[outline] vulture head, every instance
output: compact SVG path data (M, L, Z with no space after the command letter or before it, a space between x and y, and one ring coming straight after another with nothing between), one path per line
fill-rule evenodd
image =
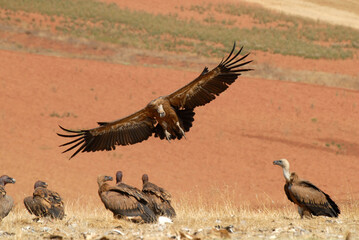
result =
M284 159L280 159L280 160L273 161L274 166L275 165L277 165L281 166L281 167L286 169L289 170L289 164L288 160Z
M116 183L118 183L122 182L122 178L123 176L122 171L117 171L116 174Z
M149 180L149 179L147 174L143 174L142 179L143 184L147 183Z
M10 183L14 184L16 181L15 179L10 177L6 175L4 175L0 177L0 186L4 186L9 183Z
M46 182L39 180L37 181L36 181L34 185L34 189L39 188L37 187L47 188L48 184Z
M280 166L282 167L284 176L287 181L290 181L290 177L289 166L290 166L288 160L284 159L280 159L280 160L273 161L273 164L276 165Z
M158 97L158 98L151 101L148 105L150 107L156 109L157 112L161 118L165 117L166 116L166 112L165 111L162 103L161 102L163 98L164 97Z
M108 181L112 181L114 179L110 176L102 175L99 175L97 178L97 182L100 188L102 185L103 184Z

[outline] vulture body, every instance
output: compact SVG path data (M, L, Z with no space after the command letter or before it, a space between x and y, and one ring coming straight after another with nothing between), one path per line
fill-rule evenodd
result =
M15 179L10 177L6 175L4 175L0 177L0 221L8 215L12 209L14 205L14 201L12 197L8 195L7 194L5 190L5 185L9 183L13 183L13 185L16 181Z
M149 182L148 176L149 175L145 174L142 176L143 186L142 192L145 194L149 201L149 208L158 216L164 216L172 218L176 216L176 213L174 209L171 205L171 195L169 192L153 183Z
M155 214L147 207L148 202L147 198L143 196L141 192L137 189L121 182L120 182L115 186L110 186L106 181L112 181L112 177L108 176L100 175L97 180L99 187L98 193L106 209L110 210L114 215L115 218L132 220L140 222L152 223L157 221Z
M64 215L65 215L64 210L64 204L62 199L58 193L47 189L47 183L42 181L37 181L34 185L34 189L33 196L29 196L24 199L24 204L29 213L34 215L38 217L49 217L55 219L63 219Z
M340 210L336 203L330 198L330 196L308 181L299 179L298 175L294 172L290 173L289 170L289 163L286 159L282 159L273 162L274 165L278 165L282 167L284 176L286 180L286 184L284 186L284 190L288 199L292 202L298 206L298 212L301 218L306 217L310 218L312 215L317 216L338 217Z
M70 158L81 152L107 151L114 150L117 145L124 145L135 144L146 140L153 135L162 139L180 139L185 136L185 132L188 132L192 126L195 114L194 110L196 107L205 105L213 100L229 87L237 78L242 72L251 70L243 67L252 61L244 61L249 54L239 57L243 47L236 53L234 53L235 45L227 58L222 60L219 65L210 71L206 67L200 75L193 81L169 95L159 97L153 100L144 108L124 118L110 122L98 122L99 126L93 129L81 130L71 130L61 127L67 134L57 134L62 137L75 139L59 146L70 146L64 152L76 149Z

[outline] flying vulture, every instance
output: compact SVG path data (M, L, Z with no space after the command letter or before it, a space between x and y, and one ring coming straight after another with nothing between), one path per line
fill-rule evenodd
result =
M174 92L166 96L161 96L149 102L147 106L140 110L124 118L110 122L98 122L99 126L95 128L83 130L70 130L59 126L66 134L57 133L60 137L75 138L75 139L59 146L70 146L64 152L76 149L70 158L81 152L107 151L114 150L117 145L124 145L135 144L146 140L153 135L162 139L181 139L191 129L195 114L194 110L196 107L205 105L213 100L233 83L242 72L252 70L247 68L240 68L253 61L244 61L249 53L241 57L240 54L243 47L235 54L235 42L233 48L227 58L223 59L218 66L210 71L205 67L203 71L196 79Z
M282 159L273 162L274 165L278 165L282 167L284 176L286 180L286 184L284 186L284 190L289 200L298 206L298 212L303 219L303 216L310 218L312 215L317 216L339 217L340 212L339 208L336 204L330 197L330 196L308 181L299 179L298 175L294 172L290 173L289 170L289 163L286 159Z
M148 176L147 174L143 174L142 178L143 186L142 192L145 194L149 201L149 206L152 211L158 216L166 216L172 218L176 216L176 213L174 209L171 205L171 195L169 192L162 188L150 182L149 181Z
M10 177L6 175L4 175L0 177L0 221L7 216L12 209L14 205L14 201L12 197L6 194L5 187L5 185L9 183L13 183L14 184L16 182L15 179Z
M62 199L58 193L47 189L48 184L40 180L35 182L33 196L29 196L24 199L24 204L29 213L37 216L38 217L49 217L55 219L63 219L64 215L64 204Z
M106 209L110 210L114 215L115 218L121 219L121 218L129 220L137 221L141 221L147 223L153 223L157 221L155 214L147 206L148 202L147 198L137 189L126 184L122 183L122 172L115 175L119 177L119 182L114 186L109 185L106 181L111 181L114 179L110 176L101 175L97 177L97 181L99 188L98 193Z

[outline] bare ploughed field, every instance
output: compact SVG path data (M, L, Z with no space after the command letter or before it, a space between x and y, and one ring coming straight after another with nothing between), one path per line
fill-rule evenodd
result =
M143 107L152 99L173 92L198 76L205 65L212 69L222 59L217 57L197 57L184 54L179 56L169 52L151 52L125 48L115 55L112 47L95 50L77 43L53 41L45 38L38 42L39 36L18 32L9 32L1 25L2 43L0 53L0 173L16 178L16 185L6 185L7 193L15 198L16 208L0 224L0 238L17 239L60 236L66 239L101 239L114 239L120 237L126 239L164 239L174 237L188 239L197 235L200 239L226 237L212 227L233 225L234 232L228 235L233 238L255 239L264 238L344 239L350 231L352 238L358 238L359 210L358 204L359 194L359 95L357 82L359 69L358 52L353 58L333 60L329 59L313 59L256 51L249 55L261 72L260 76L255 73L244 74L212 103L196 109L195 121L185 140L168 142L153 138L135 145L117 148L110 152L81 153L69 161L70 153L62 154L58 146L66 141L55 134L60 131L58 125L74 129L95 127L97 121L111 121L126 116ZM142 188L141 175L146 172L151 180L171 192L178 216L172 225L139 225L113 219L111 213L105 210L97 194L96 176L100 174L114 175L118 169L124 172L124 182ZM283 190L284 180L281 169L272 165L273 160L287 158L291 163L291 170L297 172L301 178L309 180L330 195L341 206L342 213L338 219L318 218L301 220L294 205L287 200ZM49 187L62 195L67 206L67 217L62 221L42 221L35 223L23 207L22 199L32 193L34 182L39 179L49 182ZM111 1L124 8L152 13L175 14L184 19L192 16L177 6L191 7L190 2L158 1L150 5L143 1ZM349 79L331 87L303 82L315 82L315 76L325 79ZM304 78L302 82L277 81L284 79L277 77L291 74ZM23 47L15 49L13 42L18 42ZM78 57L84 52L92 57ZM185 64L187 57L192 64ZM107 62L104 55L113 60ZM214 0L205 3L217 4Z

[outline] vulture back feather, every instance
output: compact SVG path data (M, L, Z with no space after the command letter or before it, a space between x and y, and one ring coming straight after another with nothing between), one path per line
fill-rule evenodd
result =
M142 176L143 186L142 192L145 194L149 201L149 206L152 211L158 216L165 216L170 217L172 218L176 216L176 213L174 209L171 204L171 195L169 192L153 183L149 182L148 180L148 176L149 175L145 174Z
M340 214L340 210L336 203L330 198L330 196L308 181L303 180L299 179L297 174L293 172L291 175L291 182L289 187L290 195L292 196L292 200L305 210L309 211L312 215L317 216L321 216L336 217Z

